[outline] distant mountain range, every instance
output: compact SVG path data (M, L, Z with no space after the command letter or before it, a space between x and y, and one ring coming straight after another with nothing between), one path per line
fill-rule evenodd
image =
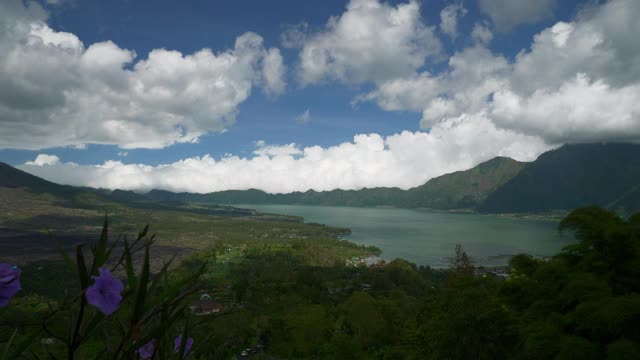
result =
M640 210L640 145L624 144L591 144L564 146L556 150L545 153L522 169L517 175L490 194L478 208L481 212L538 212L556 209L571 209L580 206L593 204L628 212Z
M435 178L423 185L407 190L396 188L374 188L358 190L336 190L319 192L311 190L304 192L296 192L285 194L270 194L254 189L243 191L232 190L205 194L181 193L154 190L145 195L155 201L176 201L233 204L299 204L349 206L390 206L411 208L422 207L447 210L456 209L472 209L482 203L487 196L512 178L523 169L526 164L505 157L498 157L479 165L469 170L456 172Z
M289 204L355 206L390 206L408 208L429 208L441 210L461 210L489 213L517 213L568 210L587 205L600 205L627 214L640 210L640 144L592 144L566 145L543 154L533 162L526 163L503 157L497 157L468 170L451 173L432 179L420 186L406 190L395 188L376 188L357 190L308 191L285 194L269 194L256 189L224 191L205 194L177 193L155 189L145 194L119 190L113 191L71 187L55 184L0 163L0 186L11 187L23 187L35 192L48 192L58 195L75 195L79 192L90 192L113 201L139 204L154 203L256 204Z

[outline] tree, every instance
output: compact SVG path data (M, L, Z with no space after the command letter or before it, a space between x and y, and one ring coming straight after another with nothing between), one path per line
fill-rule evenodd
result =
M471 259L464 250L461 244L456 244L455 251L455 256L450 259L449 268L452 272L459 274L473 274L474 267Z
M382 341L385 331L386 326L385 321L379 309L375 299L369 293L361 292L354 292L340 307L348 325L353 333L354 337L365 347L373 346L377 342Z

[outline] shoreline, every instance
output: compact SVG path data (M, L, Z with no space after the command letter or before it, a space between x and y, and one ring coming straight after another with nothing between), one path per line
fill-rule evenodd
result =
M453 214L466 214L497 217L502 218L536 221L558 222L567 215L570 211L560 210L555 210L547 212L533 212L511 213L486 213L478 212L472 209L440 209L424 207L401 207L390 205L361 206L318 204L283 203L269 203L267 204L222 204L225 206L229 206L233 207L250 205L269 206L297 206L320 207L334 207L347 208L370 209L388 209L411 210L425 210L435 212Z

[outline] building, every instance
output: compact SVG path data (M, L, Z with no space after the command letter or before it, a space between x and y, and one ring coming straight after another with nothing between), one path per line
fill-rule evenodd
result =
M192 302L189 307L190 311L195 315L208 315L218 313L224 309L223 305L217 302L212 300L208 294L203 294L200 299Z

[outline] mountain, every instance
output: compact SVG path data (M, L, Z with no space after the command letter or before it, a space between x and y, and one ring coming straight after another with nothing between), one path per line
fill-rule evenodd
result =
M410 207L426 207L446 210L455 209L474 208L483 202L487 196L514 177L528 164L504 157L497 157L466 171L460 171L448 174L432 179L425 184L407 191L408 200Z
M288 204L354 206L392 206L406 208L422 207L443 210L471 210L488 213L546 212L556 210L568 210L587 205L599 205L627 214L640 210L640 144L599 144L566 145L542 154L533 162L525 163L504 157L497 157L468 170L451 173L432 179L420 186L406 190L395 188L376 188L356 190L309 191L284 194L269 194L257 189L224 191L205 194L177 193L161 190L153 190L146 194L117 190L100 190L59 185L39 178L14 168L0 162L0 187L22 187L34 193L48 193L67 198L79 198L84 202L92 203L92 197L142 208L187 206L184 203L219 204Z
M619 198L610 204L609 204L608 208L615 210L622 213L630 214L640 210L640 184L639 184Z
M221 204L294 204L348 206L392 206L409 208L422 207L446 210L455 209L471 209L478 205L493 191L519 173L527 164L503 157L496 157L469 170L456 172L435 178L420 186L407 190L396 188L367 188L359 190L337 190L317 192L313 190L283 194L269 194L260 190L252 189L243 191L239 190L231 190L204 194L182 193L175 193L159 190L153 190L145 195L154 201L174 201Z
M530 212L543 212L555 210L566 210L588 205L598 205L608 207L617 205L629 212L640 209L640 196L637 191L640 184L640 145L611 143L609 144L589 144L569 145L544 153L535 161L529 164L513 178L490 194L478 208L480 212L501 213Z
M630 213L640 209L640 144L631 144L608 143L604 144L590 144L568 145L546 152L533 162L525 163L502 157L497 157L468 170L451 173L432 179L423 185L407 190L395 188L377 188L357 190L310 191L285 194L269 194L259 190L235 191L225 191L206 194L176 194L165 192L153 192L149 194L155 197L162 193L164 198L189 202L236 204L296 204L352 206L393 206L407 208L422 207L443 210L473 210L486 213L508 213L564 211L587 205L598 205L617 210L623 213Z
M49 193L49 194L65 196L74 195L83 191L78 188L66 185L60 185L43 179L13 167L0 161L0 186L10 188L24 188L33 193Z
M11 206L21 212L30 212L34 210L50 209L55 215L47 214L48 218L79 209L88 210L113 211L126 209L125 212L136 210L155 211L178 211L193 214L199 214L234 217L252 215L256 211L249 209L239 209L228 206L208 205L197 207L179 200L183 195L169 192L155 191L159 193L166 193L167 199L154 199L144 194L139 194L132 191L96 189L92 188L61 185L51 182L30 174L4 163L0 162L0 205Z

